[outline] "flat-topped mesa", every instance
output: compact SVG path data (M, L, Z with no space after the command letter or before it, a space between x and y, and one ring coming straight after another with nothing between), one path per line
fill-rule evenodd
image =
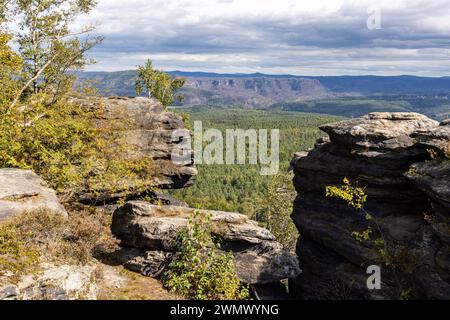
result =
M446 220L442 216L443 208L448 218L449 212L447 204L449 187L448 160L429 161L434 157L444 154L450 137L448 121L441 124L418 113L372 113L363 117L326 125L320 128L330 136L317 142L315 148L306 154L297 154L291 165L295 173L294 184L298 193L292 217L302 236L296 247L304 273L295 281L299 293L306 299L319 295L316 285L334 281L345 288L350 298L376 299L381 298L398 298L399 294L394 275L386 271L383 277L383 291L369 291L366 285L366 268L371 265L383 265L374 241L358 241L353 234L367 229L370 224L363 212L354 209L341 200L326 197L326 186L341 186L344 178L348 178L352 184L362 187L367 195L366 210L375 217L385 238L396 247L396 252L408 252L417 273L410 287L413 297L440 298L450 294L448 267L450 262L434 261L433 254L437 253L437 246L444 237L435 233L429 241L430 225L423 217L434 212L441 221ZM339 298L339 293L322 290L323 298ZM430 263L422 263L423 259L429 259ZM449 248L447 242L442 248ZM376 231L371 236L377 238Z
M101 125L104 121L125 119L123 125L117 129L123 132L126 144L130 147L126 150L127 156L134 157L148 157L152 159L152 176L138 182L140 185L145 184L150 188L173 189L188 187L194 183L197 171L193 163L182 165L174 164L171 159L172 151L185 141L181 139L173 140L173 134L174 130L184 130L185 126L181 117L173 113L165 111L164 106L156 100L140 97L133 98L115 97L109 98L93 98L77 100L84 108L97 108L102 107L105 111L97 121ZM89 192L81 195L80 200L85 202L109 200L107 198L119 198L125 196L133 196L133 182L128 189L111 194L106 192L100 196ZM183 147L184 152L190 151Z

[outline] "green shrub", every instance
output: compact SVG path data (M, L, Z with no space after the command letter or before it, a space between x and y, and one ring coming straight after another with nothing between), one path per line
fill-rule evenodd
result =
M358 210L364 210L364 205L367 201L367 196L363 188L353 186L347 178L344 178L342 186L326 186L326 196L332 198L337 198L347 202L348 205Z
M257 210L254 218L265 226L287 250L294 250L299 234L291 218L293 207L293 203L297 194L292 183L292 174L280 173L277 175L272 177L268 184L267 193L266 197L261 198L257 203Z
M147 93L149 98L154 98L161 102L166 107L172 104L176 99L181 102L184 98L180 95L176 95L176 91L183 87L186 81L184 78L172 78L171 75L162 71L154 69L152 62L149 58L143 66L138 66L136 85L136 93L138 96L145 92Z
M248 289L242 286L240 281L236 273L233 257L231 253L223 253L219 251L215 242L211 234L211 224L210 217L206 217L197 211L189 220L188 226L184 231L180 232L177 246L178 252L168 269L164 278L164 284L167 289L173 292L194 300L231 300L246 299L249 294Z
M101 37L90 38L85 33L92 29L84 28L78 34L85 34L82 39L70 35L72 24L76 17L86 14L96 5L96 1L47 0L49 1L9 1L9 6L3 6L0 15L0 168L5 167L32 169L50 183L53 188L70 195L83 191L95 194L108 192L115 193L131 187L136 188L146 187L139 182L152 178L151 160L136 157L130 158L130 152L120 133L126 125L125 117L107 120L105 108L101 106L94 108L84 107L73 102L73 88L76 78L73 71L82 69L91 62L86 56L86 52L101 41ZM21 27L10 34L5 32L13 20L7 18L12 16ZM14 50L8 43L16 42L20 45Z
M10 103L16 93L18 89L18 83L16 79L18 71L22 68L22 61L18 55L10 48L8 44L11 39L11 36L0 29L0 84L1 88L0 93L0 105L5 105Z
M35 94L26 107L13 109L10 113L0 106L0 167L12 167L28 169L32 169L46 180L59 192L71 195L83 191L102 193L106 191L115 192L128 188L131 181L136 188L136 181L148 180L152 175L151 159L139 158L129 158L127 150L128 146L121 136L121 127L126 119L117 119L100 122L96 119L103 119L104 108L100 105L90 110L70 101L68 97L50 106L44 104L48 97L44 94Z

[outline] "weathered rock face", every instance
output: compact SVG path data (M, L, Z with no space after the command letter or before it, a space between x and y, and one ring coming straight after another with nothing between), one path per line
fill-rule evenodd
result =
M393 150L412 146L414 142L410 136L414 133L420 130L428 130L437 126L437 122L417 113L372 113L361 118L354 119L337 123L322 126L321 129L328 134L333 142L344 145L363 147L372 149Z
M312 298L397 299L403 292L410 291L413 298L450 298L450 278L448 252L448 237L450 230L442 227L442 221L448 221L449 213L449 170L448 161L430 162L430 147L445 151L445 144L450 138L446 125L442 125L422 115L413 113L374 113L363 117L324 126L320 128L329 135L329 139L321 139L309 154L298 154L291 164L295 174L294 183L298 192L294 207L293 219L302 235L297 247L303 273L295 282L299 295L304 298ZM326 198L324 189L331 185L341 185L345 176L354 184L364 188L368 197L365 209L374 216L381 232L366 217L365 213L352 208L341 200ZM382 266L382 290L368 291L366 269L370 265ZM375 243L382 235L389 248L390 258L395 260L397 268L383 267L387 259L380 254L380 244ZM369 225L374 229L369 241L357 241L353 233L367 230ZM440 223L429 223L428 215L433 215ZM438 233L436 224L441 226Z
M134 98L113 97L109 98L96 98L76 101L86 108L97 108L101 106L105 109L104 118L98 119L100 124L103 120L124 118L128 120L122 128L125 140L129 147L127 151L130 157L137 156L150 157L153 161L154 175L143 182L150 187L165 189L176 189L190 186L194 183L197 171L192 162L185 165L175 165L171 159L172 151L181 146L185 142L182 138L174 140L172 136L174 131L186 129L181 117L173 113L165 111L163 106L156 100L140 97ZM106 192L102 195L95 195L88 193L80 195L80 200L84 202L101 201L128 196L133 196L133 186L131 185L126 191L112 193ZM189 151L184 148L185 153Z
M59 201L54 191L48 187L40 177L30 170L12 169L0 169L0 221L26 211L37 210L41 209L51 211L67 217L67 213Z
M431 207L426 216L429 226L427 230L429 234L429 241L426 248L426 259L424 263L425 272L423 277L419 276L416 278L418 283L429 297L441 299L450 299L450 195L450 159L446 158L442 158L427 162L414 164L410 170L405 175L421 190L428 195L430 201ZM435 140L436 145L440 148L445 145L440 142Z
M16 300L18 296L18 290L17 286L13 285L6 285L0 288L0 301L11 300Z
M431 130L418 131L417 133L413 134L413 138L417 140L420 145L427 147L435 151L439 156L448 157L450 156L450 118L440 124L440 126L435 128Z
M156 206L142 201L131 201L114 212L112 226L112 233L121 240L121 244L125 249L122 253L125 259L125 266L132 270L141 272L146 275L158 276L169 262L175 250L174 244L179 231L187 226L189 217L194 213L194 209L182 207L164 206ZM261 284L272 283L296 276L300 273L297 258L284 250L269 231L258 226L256 222L249 220L245 215L234 213L215 211L204 211L200 213L211 214L213 232L220 236L223 240L221 249L233 252L235 259L237 272L242 281L251 284Z
M47 264L42 266L40 274L32 274L24 276L16 285L4 285L0 287L0 300L96 300L97 290L94 273L95 268L87 266L78 266L68 265L56 266Z

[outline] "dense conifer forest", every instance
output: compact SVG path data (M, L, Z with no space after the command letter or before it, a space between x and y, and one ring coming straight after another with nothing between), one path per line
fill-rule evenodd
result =
M287 170L292 157L295 152L307 150L313 146L316 139L325 135L317 128L322 124L337 121L344 118L332 116L306 113L269 110L250 110L200 107L177 109L179 113L184 114L191 127L194 121L202 121L204 130L211 128L219 129L223 132L227 129L280 129L280 168L277 179L271 176L260 176L260 165L198 165L199 173L197 182L193 187L181 190L173 191L174 195L194 207L220 210L241 212L253 216L257 215L259 205L267 196L270 182L277 181L277 189L288 188L292 185Z

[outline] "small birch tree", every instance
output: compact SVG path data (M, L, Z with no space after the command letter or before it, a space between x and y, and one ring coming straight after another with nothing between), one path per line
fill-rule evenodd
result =
M85 26L78 30L72 30L75 19L82 15L88 14L96 5L96 0L10 0L7 6L5 5L0 13L6 18L12 16L18 22L20 30L13 35L19 46L19 53L23 61L23 68L21 77L22 85L10 105L11 110L23 99L32 94L44 93L49 96L48 101L49 106L55 102L66 92L70 89L76 79L73 71L80 70L91 61L85 57L85 52L102 41L102 37L91 35L95 28L91 25Z
M180 95L176 95L176 91L184 86L186 80L182 78L177 78L173 79L170 75L162 71L153 68L152 62L149 58L143 66L138 66L138 71L136 83L136 92L138 96L146 92L149 98L154 98L161 102L166 107L172 104L176 98L181 101L184 98Z

